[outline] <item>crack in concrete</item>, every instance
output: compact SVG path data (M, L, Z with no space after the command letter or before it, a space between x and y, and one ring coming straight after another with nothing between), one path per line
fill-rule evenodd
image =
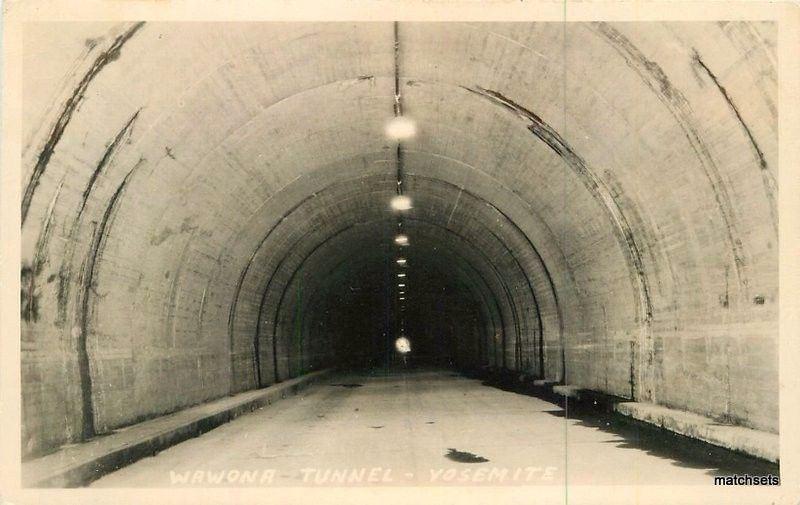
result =
M90 195L98 178L102 173L105 167L110 163L123 141L129 139L133 130L133 126L137 119L141 109L138 109L131 117L108 146L92 174L84 190L77 215L73 222L73 230L76 223L80 220Z
M754 135L747 124L744 120L738 108L735 104L725 88L720 82L718 78L701 58L696 49L693 52L693 62L702 69L713 82L735 116L747 137L753 149L757 159L769 202L774 227L777 231L778 220L776 196L778 191L776 182L769 168L763 152L761 148L756 141Z

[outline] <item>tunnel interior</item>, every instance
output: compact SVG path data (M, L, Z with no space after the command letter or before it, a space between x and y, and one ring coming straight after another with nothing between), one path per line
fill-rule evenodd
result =
M330 367L380 367L402 363L394 342L406 334L412 364L507 371L706 415L727 423L777 433L778 382L777 113L776 27L770 22L670 23L251 23L146 23L28 24L24 82L21 299L23 454L34 455L180 409ZM399 195L411 199L410 208L392 208Z
M258 329L251 344L254 351L243 351L254 361L255 381L259 386L328 366L392 366L400 362L395 341L405 335L413 348L403 362L471 369L504 364L506 359L513 359L518 367L542 377L541 324L532 288L527 280L529 309L524 320L505 275L526 276L518 260L492 224L483 224L471 230L457 221L479 218L480 207L490 206L458 187L425 177L381 175L343 184L342 191L353 191L365 215L326 214L325 221L332 223L333 231L312 230L321 237L313 240L305 233L288 247L301 252L279 292L271 293L273 278L268 278L258 309ZM396 197L409 199L411 208L396 210L391 207ZM511 257L507 262L498 262L488 255L498 250ZM347 203L347 197L332 193L330 199ZM453 198L459 199L461 210L452 205ZM397 187L406 188L407 194L399 195ZM367 185L380 189L364 192ZM268 237L262 247L271 247ZM285 356L277 349L285 345ZM317 198L329 196L325 190ZM511 318L507 327L503 316ZM523 352L523 333L527 336ZM503 341L514 338L514 344Z

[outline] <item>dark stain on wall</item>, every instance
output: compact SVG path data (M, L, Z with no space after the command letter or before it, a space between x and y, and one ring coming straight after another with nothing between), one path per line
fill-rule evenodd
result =
M56 327L63 327L66 317L67 307L70 294L70 283L72 276L71 269L63 266L58 273L58 280L56 296L57 296L57 308Z
M102 40L104 38L100 37L96 37L98 38L88 38L84 40L84 44L87 49L91 50L95 48Z
M21 316L23 321L29 322L33 322L37 321L39 316L38 311L38 296L34 295L35 271L30 265L23 264L21 268L20 280L21 282Z
M179 228L176 230L169 227L165 227L157 234L151 234L150 244L154 246L159 246L168 239L178 234L184 234L188 233L193 236L198 230L200 226L193 224L194 217L190 216L183 219ZM200 235L208 235L201 232Z
M30 265L23 264L21 270L21 320L27 322L36 322L39 318L39 303L36 291L36 283L38 276L44 267L47 260L47 252L53 228L53 218L55 205L63 185L63 180L58 186L47 210L40 234L35 245L33 258Z
M86 90L94 78L102 71L104 67L118 58L125 43L143 26L145 22L138 22L116 38L109 48L98 56L88 71L79 82L72 94L66 101L38 157L30 178L24 190L21 206L21 223L25 223L28 211L34 194L52 156L73 114L84 99Z
M725 294L720 296L720 303L723 308L728 308L730 303L729 286L729 268L727 265L725 268Z
M635 366L636 362L635 358L637 353L636 344L635 340L629 342L630 349L629 353L630 357L629 374L629 378L630 398L635 400L636 396L636 376L637 370Z

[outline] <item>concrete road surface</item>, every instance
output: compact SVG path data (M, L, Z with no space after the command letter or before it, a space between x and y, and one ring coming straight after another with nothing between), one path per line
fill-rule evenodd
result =
M93 483L92 487L327 486L484 485L645 484L712 484L714 475L767 472L770 467L691 444L684 448L672 438L640 430L603 414L569 419L558 405L530 396L504 391L446 370L418 370L390 372L378 371L338 375L313 386L297 395L242 417L209 432L105 476Z

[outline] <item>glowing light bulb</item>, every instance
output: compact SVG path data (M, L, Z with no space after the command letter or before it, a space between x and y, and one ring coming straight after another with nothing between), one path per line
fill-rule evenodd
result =
M416 134L416 125L414 121L404 116L396 116L387 122L385 126L385 134L388 139L395 141L402 141L412 139Z
M405 266L407 262L407 260L403 258L400 258L396 260L396 262L398 265Z
M411 351L411 347L409 339L401 335L395 342L395 346L397 351L402 354L406 354Z
M394 240L396 244L401 246L405 246L409 245L409 240L407 236L403 234L400 234L396 236Z
M407 275L404 273L399 273L398 272L397 277L404 277Z
M397 211L401 211L410 210L412 207L412 202L410 197L403 195L397 195L392 198L390 202L390 206L392 210Z

